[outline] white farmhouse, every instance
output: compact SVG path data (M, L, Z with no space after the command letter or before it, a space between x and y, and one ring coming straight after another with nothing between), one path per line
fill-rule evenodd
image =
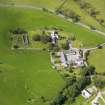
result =
M68 65L72 65L74 67L80 67L84 65L84 62L79 50L80 49L75 48L71 48L68 50L64 51L64 56L65 54L66 61Z
M82 96L87 99L88 98L92 96L92 95L88 90L84 89L82 92Z
M52 30L51 35L52 44L55 44L58 39L58 33L54 31L53 32Z
M84 66L84 62L82 54L82 50L81 50L77 48L73 48L72 46L72 42L69 40L67 40L67 44L69 49L64 51L64 53L67 65L71 66L69 65L71 65L75 68Z

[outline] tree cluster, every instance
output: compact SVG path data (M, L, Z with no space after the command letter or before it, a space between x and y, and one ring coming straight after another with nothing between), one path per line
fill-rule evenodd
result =
M36 34L38 35L34 35L32 39L34 40L32 41L40 41L44 43L52 42L51 41L51 37L47 35L40 35Z
M81 75L84 76L90 76L95 74L95 67L93 66L89 66L87 67L83 67L81 70Z
M70 18L74 21L72 22L76 22L80 21L80 16L73 11L72 10L62 9L62 8L56 11L58 14L61 14L67 18Z
M68 98L70 103L73 103L74 102L76 97L81 94L81 92L85 87L91 83L91 81L90 77L86 77L85 76L81 77L77 79L75 79L77 80L73 82L71 81L70 85L65 89L67 89L67 93L65 94L67 94L69 98Z
M67 97L61 93L59 93L59 94L55 99L53 102L52 101L50 105L63 105L67 99Z
M81 94L81 91L85 88L87 88L85 87L91 83L91 79L89 74L90 74L90 71L93 75L94 68L92 67L87 67L89 68L85 68L82 70L86 69L87 71L87 72L84 72L83 75L82 73L80 77L72 76L68 77L68 75L66 79L66 84L65 88L62 89L61 94L60 93L56 99L55 97L55 100L50 104L53 105L63 105L65 102L66 101L68 100L70 104L74 102L76 97ZM89 71L88 73L88 69ZM89 76L87 76L88 74Z
M26 32L25 30L21 28L17 28L13 30L10 30L10 33L15 34L27 34L27 30Z
M80 7L80 8L84 10L91 16L101 25L105 27L105 20L101 18L96 17L100 14L100 11L99 11L95 8L89 3L83 0L74 0ZM92 28L93 27L94 29L94 26L90 27Z
M94 79L94 84L97 88L101 89L105 87L105 80L103 76L95 76Z
M57 44L51 44L53 43L49 44L48 49L52 51L57 52L61 49L60 48Z

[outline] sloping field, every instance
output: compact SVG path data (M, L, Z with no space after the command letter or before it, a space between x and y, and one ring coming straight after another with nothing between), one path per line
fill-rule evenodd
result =
M105 41L105 37L94 32L92 32L90 31L75 25L72 23L66 21L66 19L59 18L59 17L52 14L47 13L42 11L36 10L32 10L17 8L13 9L15 8L5 8L7 9L1 8L0 10L1 14L0 19L5 21L1 21L1 26L2 24L1 28L3 33L7 32L8 30L9 28L9 30L14 27L14 28L18 26L19 27L21 27L27 30L33 30L45 27L45 26L49 27L53 26L51 27L58 27L62 29L66 32L71 33L75 33L76 35L77 40L81 41L83 43L84 47L91 47L96 46L96 45ZM5 28L5 24L7 30L2 29L3 25ZM5 36L0 36L3 37L3 43L5 40ZM9 27L11 26L13 25L13 27ZM70 34L66 35L69 36L69 35ZM7 20L10 19L9 21Z
M62 4L64 0L0 0L1 3L10 3L23 4L33 5L39 7L43 7L53 9L57 8L60 4Z
M101 73L105 72L105 58L104 60L105 56L105 47L102 49L98 49L90 53L90 55L88 59L89 59L89 63L95 66L96 67L96 71L99 73Z
M97 16L100 18L105 19L105 0L90 0L86 1L88 2L95 8L99 11L100 11L100 14Z
M45 27L46 26L55 26L63 29L65 32L70 33L76 33L77 37L78 40L82 41L85 47L89 47L96 46L96 45L105 41L105 37L93 32L87 30L68 22L64 19L60 18L57 16L44 12L43 11L19 8L0 8L0 104L3 105L48 105L48 104L57 94L62 88L64 86L64 82L63 80L58 73L51 68L50 60L48 52L40 51L13 51L9 48L11 48L11 44L9 38L9 30L17 27L21 27L27 30L33 30ZM43 99L44 96L44 101Z
M5 0L0 0L1 3L17 4L33 5L34 6L43 8L47 8L56 10L57 8L61 7L61 9L63 9L67 11L72 11L78 15L79 15L81 19L80 22L81 22L87 25L95 27L100 30L103 31L105 30L105 26L101 25L99 22L99 21L103 21L104 20L104 22L104 23L101 23L105 25L105 22L104 17L105 19L105 14L104 10L105 6L104 0L90 0L86 1L82 0L77 0L81 2L83 2L81 1L88 3L89 3L90 6L96 10L94 11L99 11L99 14L95 17L97 17L98 21L88 13L86 12L90 10L87 10L87 11L81 8L79 4L74 0L9 0L3 1Z
M75 0L66 0L65 4L62 6L62 9L64 9L65 11L73 11L75 13L80 16L80 22L84 23L85 24L89 25L89 26L91 25L101 30L104 30L105 28L100 25L93 17L89 15L84 9L80 8L80 5L77 2L75 2ZM90 2L88 1L88 3L91 3L92 0L90 0ZM93 0L96 3L96 1L95 0ZM100 2L100 0L96 0ZM101 1L104 1L104 0L101 0ZM93 5L96 5L93 3ZM97 2L97 5L99 6ZM100 6L101 7L101 5ZM81 0L82 1L82 0ZM83 1L84 1L84 0ZM86 1L87 2L87 1ZM102 3L102 2L101 2ZM94 7L94 6L93 6ZM96 8L97 8L97 7ZM102 13L103 13L103 12Z
M9 29L22 25L30 29L33 27L34 30L35 28L34 26L39 27L40 26L35 25L36 23L35 21L34 25L32 23L38 18L36 15L37 14L37 10L36 12L32 11L19 10L15 9L16 10L10 9L2 9L4 8L0 9L0 24L1 22L0 31L0 104L3 105L45 105L49 103L57 94L62 88L64 86L64 82L57 72L52 69L50 62L50 58L48 53L47 52L39 51L11 51L10 49L10 45L8 35ZM35 14L33 18L33 15L26 19L26 18L30 13ZM43 102L43 99L40 97L44 97L46 101L47 102ZM22 24L21 23L21 21L23 21ZM27 19L24 21L22 20ZM30 26L29 24L30 22Z
M49 58L48 53L44 52L27 52L21 51L19 52L10 52L3 57L0 56L0 59L3 64L0 65L0 104L3 105L43 105L41 104L45 105L51 101L57 94L61 89L63 86L64 82L58 74L52 70L49 62L50 62ZM43 98L42 100L41 97L44 97L46 101L47 102L43 102Z

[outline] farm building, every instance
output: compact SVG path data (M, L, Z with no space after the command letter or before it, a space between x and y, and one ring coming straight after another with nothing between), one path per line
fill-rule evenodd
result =
M52 44L55 44L57 42L58 38L58 32L53 31L52 30L51 35Z
M82 57L80 53L80 50L76 48L71 48L68 50L64 51L65 59L66 59L66 63L69 65L71 65L75 67L80 67L84 65L84 62Z
M82 92L82 96L87 99L88 98L92 96L91 92L87 91L89 90L84 89Z

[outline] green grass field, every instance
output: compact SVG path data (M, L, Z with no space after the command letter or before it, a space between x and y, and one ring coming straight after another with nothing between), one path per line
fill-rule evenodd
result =
M64 83L62 79L57 72L53 71L51 68L50 62L49 58L48 53L44 52L34 51L33 52L27 51L17 51L15 52L9 52L3 57L0 56L0 59L3 64L0 65L0 71L1 69L0 78L0 104L5 105L27 105L39 105L44 104L43 101L42 99L41 101L41 96L44 96L47 101L48 102L52 100L57 94L64 85ZM33 103L29 102L28 104L28 99L29 99L31 98L35 101Z
M79 5L73 0L66 0L65 4L61 7L65 10L70 10L71 12L71 10L77 14L81 17L81 22L90 26L92 25L93 26L102 31L104 31L105 29L105 27L104 27L97 22L93 17L88 14L85 10L81 9ZM5 0L0 0L1 3L7 3L11 4L12 3L19 4L32 5L37 7L53 9L55 10L60 7L65 0L52 0L54 1L48 0L9 0L3 1ZM98 11L100 11L100 14L96 17L99 19L103 19L104 21L105 15L105 11L104 13L105 5L104 6L105 2L104 0L99 1L101 0L89 0L85 2L89 3L89 4L94 8ZM81 0L83 1L85 0Z
M65 83L58 73L52 69L50 62L50 58L48 52L40 51L14 51L10 49L11 47L11 43L9 39L9 30L17 27L21 27L29 31L32 31L46 26L50 27L51 26L55 26L63 29L65 32L70 33L76 33L77 39L77 40L81 41L84 45L84 47L89 47L96 46L96 45L105 41L105 37L98 34L82 28L66 21L66 20L52 14L37 10L13 8L0 8L0 63L1 61L0 68L0 104L3 105L48 105L48 102L52 100L63 87ZM44 96L47 101L46 100L45 104L41 98L41 96ZM30 99L34 100L30 103L29 101Z
M83 23L87 24L88 25L92 25L103 31L104 31L105 28L101 26L98 22L85 11L82 9L80 7L74 0L67 0L67 1L62 8L65 10L73 11L74 12L80 16L81 18L80 22L81 21ZM97 0L97 1L101 2L98 0ZM92 0L94 1L96 0ZM89 1L89 3L90 3L90 2ZM98 5L98 4L97 3L97 5Z
M95 66L96 67L96 71L100 73L101 71L101 73L104 72L105 72L105 58L104 60L105 56L105 48L101 49L98 49L94 51L91 52L89 58L88 56L88 61L90 64Z
M104 9L105 11L105 1L103 0L88 0L88 1L95 9L96 7L99 12L100 10L100 13L98 17L104 19L105 17L104 11L105 13Z
M46 104L45 105L55 97L62 88L64 86L64 82L58 73L52 69L50 62L50 58L48 53L47 52L39 51L14 51L10 50L11 46L11 44L9 40L9 36L8 35L9 29L14 28L20 26L22 27L25 26L25 28L29 29L34 29L37 27L41 27L37 24L36 26L36 22L33 23L34 20L35 22L39 17L39 20L42 16L40 15L39 14L38 11L23 10L19 9L21 10L14 9L16 10L10 9L6 9L0 8L1 13L0 16L0 24L1 22L0 31L0 62L3 64L0 64L0 72L1 70L0 77L0 104L3 105L42 105ZM42 99L41 100L41 96L44 96L47 101L45 104ZM33 99L33 102L28 102L29 99ZM35 14L33 18L32 14ZM39 16L35 16L38 14ZM46 17L46 14L42 14L45 15ZM29 17L29 18L27 17L28 15ZM26 19L25 21L23 20ZM22 21L22 25L21 23Z
M62 4L64 0L7 0L3 1L5 0L0 0L1 3L10 3L8 4L13 3L20 4L24 4L28 5L26 4L31 5L39 7L41 7L44 8L42 7L46 8L55 9L59 6L61 5L59 4Z
M1 12L0 17L1 20L5 20L4 21L1 21L2 28L1 26L2 31L6 34L6 32L14 27L14 28L19 27L21 27L27 30L32 31L36 29L43 28L46 26L49 27L58 27L62 29L69 34L67 35L68 37L70 33L74 33L76 35L76 39L83 43L84 47L92 47L103 42L105 42L105 37L101 35L94 32L92 32L88 30L75 25L72 23L67 22L65 19L59 18L59 17L52 14L47 13L42 11L35 10L21 9L17 8L19 9L9 8L7 9L1 8L0 11ZM3 25L5 27L5 31L4 29L2 29ZM5 39L3 38L4 40L1 41L5 41Z

